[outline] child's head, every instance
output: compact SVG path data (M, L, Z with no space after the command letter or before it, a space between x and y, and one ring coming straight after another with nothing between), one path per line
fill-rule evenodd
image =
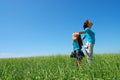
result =
M79 33L76 32L72 34L72 38L73 40L77 40L79 36Z
M72 34L72 39L76 41L78 41L79 47L81 49L83 44L82 41L81 34L80 36L78 32L76 32Z
M86 20L83 25L84 29L88 27L90 27L91 28L93 24L90 20Z

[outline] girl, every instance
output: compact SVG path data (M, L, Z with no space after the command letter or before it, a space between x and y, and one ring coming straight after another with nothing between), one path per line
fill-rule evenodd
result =
M84 57L84 54L81 49L82 49L82 45L83 45L81 37L79 34L80 33L74 33L72 34L73 44L73 51L70 56L71 57L73 57L77 59L77 66L80 66L82 58Z

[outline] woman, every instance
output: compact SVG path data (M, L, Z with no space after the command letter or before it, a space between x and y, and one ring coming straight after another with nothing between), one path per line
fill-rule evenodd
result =
M86 20L84 23L83 28L84 26L84 30L79 32L79 36L81 34L85 34L83 38L83 41L86 37L87 41L85 46L85 50L87 55L87 59L88 63L91 63L92 62L93 52L93 48L95 44L95 34L91 29L93 24L90 20Z

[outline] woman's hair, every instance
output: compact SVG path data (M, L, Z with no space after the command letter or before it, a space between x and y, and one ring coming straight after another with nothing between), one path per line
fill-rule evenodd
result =
M90 20L86 20L83 25L83 27L84 29L88 27L93 25L93 24Z
M77 41L78 39L79 48L82 49L83 42L82 41L81 35L80 34L78 38Z
M85 22L84 21L83 27L84 29L88 27L88 24Z

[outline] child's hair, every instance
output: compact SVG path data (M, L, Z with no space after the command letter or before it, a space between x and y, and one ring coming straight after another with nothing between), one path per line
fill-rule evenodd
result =
M83 42L82 41L81 35L79 35L77 41L78 39L79 48L82 49Z

